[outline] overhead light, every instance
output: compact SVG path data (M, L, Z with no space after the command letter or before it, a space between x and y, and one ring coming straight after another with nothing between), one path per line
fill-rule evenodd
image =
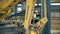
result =
M23 6L20 4L16 5L19 6Z
M39 3L39 7L40 6L43 4Z
M20 8L19 6L17 9L18 12L21 12L22 10L21 6Z
M36 7L38 4L35 4Z
M51 3L51 5L60 5L60 3ZM40 3L39 4L35 4L35 6L39 5L39 6L43 5Z
M51 5L60 5L60 3L51 3Z

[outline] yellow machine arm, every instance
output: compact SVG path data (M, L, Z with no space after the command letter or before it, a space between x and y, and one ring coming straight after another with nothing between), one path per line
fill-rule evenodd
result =
M47 22L48 21L47 16L46 4L46 0L44 0L44 17L39 20L36 24L38 28L37 31L38 33L41 32L41 31L44 27Z
M33 0L26 0L26 13L25 14L24 28L26 29L26 34L29 33L29 34L37 34L37 32L34 31L29 31L29 24L31 24L32 16L34 11L34 5L36 3L36 0L34 1ZM41 18L35 25L37 25L38 29L37 29L38 33L42 30L46 23L47 23L48 19L47 19L47 13L46 13L46 0L44 0L44 18ZM34 3L33 2L34 2ZM29 32L30 32L30 33Z
M16 5L19 1L20 3L20 0L0 0L0 19L4 19L11 13L12 7Z
M32 17L34 12L34 6L36 2L36 0L26 0L26 9L25 16L24 27L26 30L26 34L29 34L29 24L31 24Z
M34 9L33 9L34 7L33 6L34 6L34 3L33 3L34 2L33 0L28 0L26 1L26 13L25 13L25 21L24 21L24 27L26 29L26 34L28 34L29 33L29 34L37 34L38 33L39 34L39 32L41 32L42 29L43 29L48 20L47 18L47 12L46 12L46 0L44 0L44 17L40 19L35 25L37 25L38 29L37 29L37 32L36 31L29 31L29 24L31 24L31 19L32 19L33 12L35 12L33 11ZM35 2L36 2L36 1ZM30 33L29 32L30 32Z

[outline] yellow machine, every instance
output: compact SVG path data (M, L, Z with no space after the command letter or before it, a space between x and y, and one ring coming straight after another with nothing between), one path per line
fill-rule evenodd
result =
M4 19L11 13L12 7L16 5L19 1L20 3L20 0L0 0L0 19Z
M44 18L42 18L38 21L39 22L34 25L38 25L36 26L40 28L37 29L37 32L37 33L36 33L36 32L36 31L30 31L29 31L28 27L29 27L29 24L31 24L32 16L34 11L34 7L33 9L35 2L36 4L36 0L35 1L31 0L27 0L26 4L27 2L26 7L26 11L24 24L26 24L24 26L26 29L26 33L29 34L29 33L30 32L30 34L36 34L39 33L37 34L39 34L40 30L41 31L48 20L46 16L47 16L46 11L46 0L43 1L45 2L44 4L45 8L44 6ZM43 24L43 25L39 23L42 22Z
M26 9L24 22L24 27L26 30L25 34L39 34L40 31L41 33L41 31L44 27L48 20L47 18L46 5L46 0L44 0L44 17L39 20L36 24L34 24L35 25L38 27L37 31L33 31L37 29L32 28L34 29L33 30L29 30L29 27L31 24L32 17L34 13L34 7L36 6L34 6L36 2L36 0L26 0ZM0 0L0 21L5 19L11 12L13 6L14 6L19 2L23 0ZM53 2L55 0L51 1ZM41 23L42 23L42 24L41 25ZM32 25L33 26L33 23Z
M26 30L25 34L38 34L36 33L40 34L39 33L43 28L48 20L46 16L47 16L46 13L46 0L44 0L45 4L44 2L44 18L42 18L34 25L38 25L36 26L40 28L37 29L37 31L31 30L29 30L29 27L31 24L32 17L34 13L34 6L36 2L36 0L26 0L26 7L25 18L24 23L24 27ZM0 0L0 20L4 20L11 12L13 6L14 6L19 2L23 0ZM41 23L42 21L43 25ZM34 28L33 27L33 29L34 29Z

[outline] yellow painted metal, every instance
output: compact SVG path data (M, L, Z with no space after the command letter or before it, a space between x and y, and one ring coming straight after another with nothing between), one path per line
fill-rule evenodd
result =
M12 1L13 3L13 0L8 1L10 0L1 0L0 3L0 7L1 9L5 9L7 7L11 4Z
M25 16L24 27L26 30L26 34L29 33L29 24L31 24L32 17L34 12L34 7L36 0L26 0L26 11Z
M39 34L40 31L41 32L48 20L46 19L48 18L43 18L39 20L36 24L38 28L37 30Z
M5 18L12 12L11 10L13 9L9 8L11 9L8 9L7 13L2 16L2 18L6 19Z
M36 24L39 28L38 28L37 32L38 30L38 33L42 30L47 22L48 21L47 16L46 4L46 0L44 0L44 17L39 20Z
M19 0L0 0L0 9L4 9L8 7L10 5L14 6L15 3L15 5L19 2L21 1ZM17 2L14 2L15 1Z
M35 31L30 31L30 34L37 34L37 32Z
M46 0L44 0L44 17L47 18L47 9L45 8L47 8L46 4Z
M4 19L10 14L13 7L19 2L21 1L19 0L9 0L11 1L7 0L0 0L0 14L3 16L0 16L1 18L0 19Z

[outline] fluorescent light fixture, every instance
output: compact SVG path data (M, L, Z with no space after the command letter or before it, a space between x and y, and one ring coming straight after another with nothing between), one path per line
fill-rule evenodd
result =
M38 4L35 4L36 7Z
M51 5L60 5L60 3L51 3Z
M60 3L51 3L51 5L60 5ZM35 6L39 5L39 6L43 5L40 3L39 4L35 4Z
M18 10L16 11L21 12L22 10L22 8L20 7L16 9Z
M39 6L43 4L39 3Z
M20 4L16 5L19 6L23 6Z

